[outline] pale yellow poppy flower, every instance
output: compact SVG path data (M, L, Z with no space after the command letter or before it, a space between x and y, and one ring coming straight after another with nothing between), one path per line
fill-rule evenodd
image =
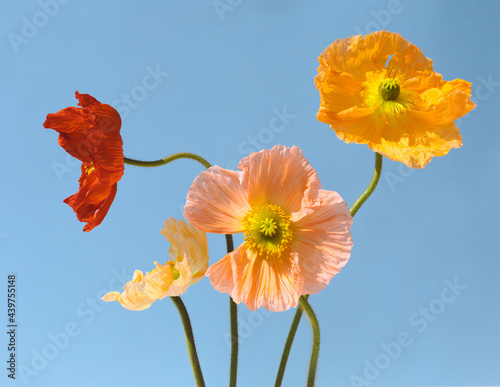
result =
M101 298L105 301L119 301L124 308L131 310L143 310L150 307L154 301L171 296L178 296L184 293L190 285L197 282L203 278L208 267L208 245L206 233L197 229L189 223L183 220L176 220L172 217L164 222L164 227L159 231L171 244L168 254L171 260L162 265L154 261L156 268L152 271L145 274L139 270L134 271L133 279L125 284L122 293L115 291L108 293Z

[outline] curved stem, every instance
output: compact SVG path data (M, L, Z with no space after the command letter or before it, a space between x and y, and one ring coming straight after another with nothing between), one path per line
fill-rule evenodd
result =
M280 387L281 385L289 355L303 312L301 304L297 309L287 338L280 363L276 380L275 387ZM371 180L367 188L353 204L350 209L351 216L355 215L359 209L370 196L372 194L376 187L380 178L382 166L382 156L375 152L375 169ZM307 300L309 294L303 297Z
M177 309L181 318L184 329L191 364L197 387L205 387L205 383L203 377L196 349L194 337L188 313L186 308L181 298L177 296L170 297ZM199 155L193 153L181 152L172 155L159 160L151 161L142 161L124 157L124 163L127 164L142 167L155 167L164 165L181 158L185 158L192 159L199 162L207 169L211 167L210 163Z
M289 333L287 338L282 356L279 367L278 372L275 383L275 387L280 387L283 379L285 370L289 355L295 336L297 330L303 313L303 309L300 305L298 307L291 325ZM308 299L309 295L305 295L304 298L306 300Z
M174 297L170 297L177 309L181 318L184 329L189 354L194 376L195 378L197 387L205 387L205 383L203 377L196 349L192 328L187 310L185 306L180 297L176 296Z
M350 210L351 216L354 216L367 199L368 199L375 189L378 183L381 174L382 164L382 157L379 153L375 153L375 169L371 181L369 185L366 189L358 198L351 207Z
M237 305L230 296L229 298L230 306L230 316L231 338L231 351L230 370L229 387L235 387L237 382L238 353L238 334L237 311ZM229 253L233 251L234 247L232 235L228 234L227 233L226 238L227 252Z
M299 301L300 305L309 317L311 325L313 332L313 344L310 363L307 383L307 387L314 387L318 359L319 355L320 343L320 331L318 322L315 314L313 310L309 304L304 296L300 296Z
M193 153L181 152L164 158L159 160L151 161L142 161L124 157L124 163L126 164L143 167L156 167L164 165L178 159L185 158L192 159L197 161L207 168L207 169L211 167L210 163L200 156Z

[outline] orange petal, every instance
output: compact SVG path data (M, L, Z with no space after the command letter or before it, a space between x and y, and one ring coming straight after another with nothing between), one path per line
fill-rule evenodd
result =
M295 238L291 248L298 256L298 262L303 280L303 294L315 294L322 290L347 262L350 256L353 243L350 232L350 228L353 221L346 204L339 194L333 191L321 190L317 200L311 204L311 211L305 216L295 222Z
M238 303L242 302L251 310L263 307L271 311L283 311L296 306L299 298L302 293L302 280L296 256L290 254L280 259L266 259L253 254L243 244L238 249L227 255L219 262L211 267L207 273L214 288L220 291L229 293L233 300Z
M84 231L89 231L101 223L108 211L115 197L117 189L117 184L111 186L100 184L95 169L90 172L91 168L87 163L82 163L82 174L79 180L79 191L75 194L63 200L75 211L78 220L89 223L84 227Z
M412 168L422 168L430 162L433 157L446 155L451 148L458 148L462 146L462 139L458 129L454 123L440 125L425 120L426 117L415 112L410 112L407 119L400 122L398 126L399 134L387 140L384 137L379 144L375 144L370 148L393 160L402 162ZM389 130L395 130L395 123L389 127Z
M420 49L397 34L381 30L365 36L356 36L336 41L326 49L319 59L320 64L315 82L321 97L320 108L317 115L318 120L329 124L341 140L367 145L373 150L393 160L402 162L413 168L423 168L433 157L447 154L450 149L461 147L461 135L453 122L475 108L471 98L470 84L464 80L443 81L441 75L433 72L432 60L425 57ZM385 101L379 95L378 88L381 81L387 78L396 78L400 84L401 91L397 100L393 102ZM356 82L363 85L356 98Z
M89 231L101 223L109 208L116 194L116 183L121 179L124 169L122 142L120 134L121 119L117 111L111 106L103 104L93 97L87 94L80 94L77 90L75 94L81 108L70 107L48 115L43 127L56 130L59 134L59 144L71 155L82 161L82 174L79 180L79 191L65 200L74 210L79 220L88 222L83 231Z
M398 34L383 31L381 33L390 34L390 55L393 55L387 64L388 76L393 78L403 73L406 78L410 78L419 72L424 71L433 72L433 61L430 59L424 56L421 49L408 41Z
M461 136L458 129L454 123L443 119L453 117L455 113L451 111L433 109L417 111L407 110L406 115L400 117L385 119L380 119L376 113L371 113L367 109L353 108L336 115L331 125L340 139L348 143L366 144L373 150L392 160L402 162L412 168L422 168L430 162L433 157L445 155L453 148L459 148L462 144ZM467 104L463 104L465 112L468 108Z
M240 173L215 166L203 172L194 180L188 192L186 203L184 210L184 216L197 228L203 231L215 233L230 234L242 232L242 219L244 215L250 208L247 193L240 182Z
M470 111L476 106L471 100L471 84L460 79L447 82L443 81L441 84L431 88L431 87L419 94L420 98L415 101L415 106L411 114L419 115L418 119L432 125L442 126L450 124ZM424 78L421 82L425 82L425 77L420 78Z
M401 89L409 89L414 91L417 97L428 90L436 88L440 89L446 82L442 78L441 74L433 72L416 72L413 77L407 77L401 84Z
M271 150L264 150L254 153L241 160L238 166L243 172L242 183L248 191L249 202L252 207L271 203L280 207L290 214L301 210L303 200L314 200L321 185L315 171L304 157L300 149L295 146L291 148L276 144Z
M379 44L368 35L365 40L360 34L343 39L338 39L325 49L318 59L320 64L318 70L318 74L329 69L342 73L348 73L352 75L362 83L364 80L364 74L369 71L381 70L384 66L390 53L384 52L381 53Z
M78 220L87 223L82 231L88 232L100 224L105 217L116 195L117 189L117 184L114 184L109 190L109 195L97 203L91 203L87 201L79 199L79 193L81 196L82 191L65 199L64 202L71 206L77 215Z
M362 85L353 75L346 73L340 73L332 71L330 72L323 72L317 75L315 79L315 83L320 93L321 101L321 106L320 110L327 110L333 113L337 113L362 103L361 93Z
M363 37L359 35L337 40L333 43L323 52L319 58L320 65L318 69L319 73L332 69L338 72L345 72L351 74L362 83L365 78L365 74L370 71L380 71L384 68L390 56L393 55L387 66L390 76L400 73L405 73L409 75L418 70L427 70L432 71L432 61L424 56L419 48L407 41L399 34L386 31L377 31Z
M86 137L86 132L89 126L88 117L88 112L83 109L73 107L69 107L53 114L48 114L43 125L44 128L48 128L56 130L59 134L58 144L62 147L72 156L84 162L91 162L89 150L83 145Z

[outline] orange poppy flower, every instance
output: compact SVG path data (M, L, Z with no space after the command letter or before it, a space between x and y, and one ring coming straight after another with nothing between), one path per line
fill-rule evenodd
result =
M296 306L301 295L319 293L349 260L352 244L350 229L352 219L346 204L338 193L321 189L321 185L315 171L303 156L300 148L277 145L271 149L253 153L240 161L237 172L215 166L200 174L194 181L188 192L184 215L194 226L203 231L224 234L243 233L245 242L218 262L211 266L206 273L215 289L229 294L236 303L242 302L252 311L261 306L272 311L282 311Z
M423 168L433 157L446 155L451 148L459 148L462 144L461 136L454 121L472 110L475 105L471 100L471 84L463 80L444 81L441 75L433 71L432 60L425 57L420 49L395 33L380 30L364 37L360 35L337 40L324 51L318 59L320 63L315 81L321 97L318 120L329 124L340 139L348 143L366 144L373 150L393 160L400 161L413 168Z
M59 144L72 156L82 161L82 172L79 182L79 191L63 201L71 206L79 221L87 223L83 230L88 232L101 223L108 211L114 199L117 189L117 182L121 179L124 170L123 151L123 145L120 133L121 119L118 113L113 107L101 103L90 95L75 93L78 101L81 108L69 107L54 114L48 114L43 126L55 130L59 133Z

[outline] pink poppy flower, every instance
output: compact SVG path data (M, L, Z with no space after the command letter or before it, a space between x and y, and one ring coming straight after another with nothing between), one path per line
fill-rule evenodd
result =
M224 234L243 233L245 242L218 262L210 267L206 273L215 289L229 294L236 303L242 302L252 311L262 306L271 311L283 311L296 306L301 295L319 293L348 261L353 243L350 233L352 218L345 203L338 193L321 189L321 185L315 171L304 157L300 148L277 145L271 149L253 153L241 160L238 166L239 172L228 170L215 166L200 174L189 189L184 215L194 226L203 231Z

